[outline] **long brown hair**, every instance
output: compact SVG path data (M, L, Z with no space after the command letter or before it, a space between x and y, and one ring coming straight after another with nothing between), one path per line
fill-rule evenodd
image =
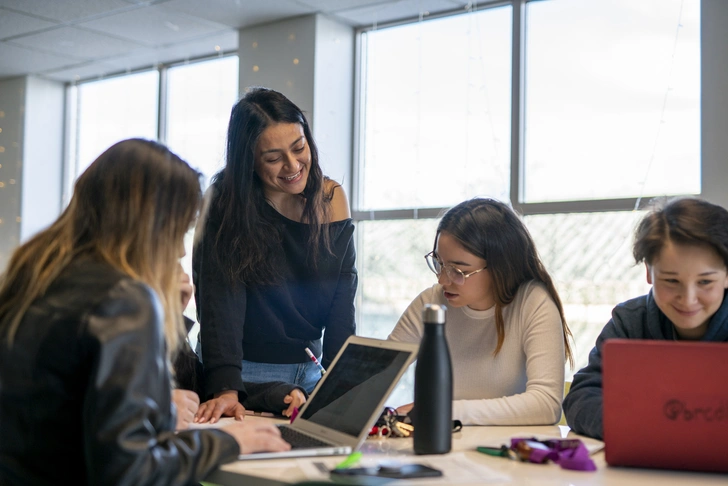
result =
M561 318L564 337L565 357L573 368L574 362L570 341L572 334L566 322L561 301L551 278L540 259L534 243L527 228L512 208L499 201L487 198L476 198L460 203L446 212L438 225L437 234L447 232L459 241L467 251L485 260L494 284L495 315L498 340L494 355L500 351L505 337L505 327L502 309L513 301L520 286L528 281L535 280L543 283L558 309Z
M216 235L214 249L216 256L226 270L228 280L232 286L242 281L247 285L276 283L281 277L279 266L281 250L281 239L280 230L275 223L264 215L268 206L261 181L255 172L255 151L261 135L268 127L281 123L297 124L301 126L311 153L311 160L306 187L300 196L305 200L302 220L313 228L307 241L308 257L315 268L322 243L325 251L331 252L329 234L325 227L328 218L333 191L326 191L326 179L320 166L317 148L304 113L293 102L277 91L261 87L253 87L233 107L228 125L226 166L213 177L214 194L207 214L203 215L203 231L207 231L208 221L215 221Z
M0 333L5 334L11 345L24 316L34 300L42 296L65 268L80 256L90 256L107 263L121 272L150 286L157 294L165 312L165 333L169 358L176 353L183 341L185 327L182 318L178 268L180 246L198 211L201 199L200 175L164 146L152 141L137 139L129 139L117 143L100 155L78 179L69 205L52 225L15 250L0 281Z

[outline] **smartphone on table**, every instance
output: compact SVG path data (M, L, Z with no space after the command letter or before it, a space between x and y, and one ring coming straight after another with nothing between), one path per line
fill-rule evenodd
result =
M335 469L330 472L331 475L352 476L371 476L395 479L409 479L414 478L437 477L442 476L442 471L422 464L398 464L394 465L385 465L366 467L353 468Z

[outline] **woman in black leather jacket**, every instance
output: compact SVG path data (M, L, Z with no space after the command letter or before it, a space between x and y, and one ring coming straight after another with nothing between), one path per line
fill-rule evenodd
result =
M217 429L199 429L174 432L175 416L171 400L171 378L168 365L183 344L185 328L181 315L177 267L183 248L183 237L195 218L201 198L198 173L164 147L154 142L136 139L119 142L100 156L78 179L71 202L57 221L15 251L0 282L0 484L49 485L68 478L76 484L196 484L221 463L234 460L239 453L289 449L272 425L259 426L236 423Z

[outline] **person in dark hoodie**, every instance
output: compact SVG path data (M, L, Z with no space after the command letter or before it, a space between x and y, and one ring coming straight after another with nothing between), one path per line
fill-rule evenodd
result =
M599 439L603 438L602 357L601 352L604 341L614 338L727 342L728 338L728 301L725 297L728 286L728 210L698 198L684 197L669 200L662 207L657 206L645 216L636 229L633 254L637 264L645 262L647 282L653 286L648 294L619 304L612 310L612 318L604 328L590 353L588 365L575 375L570 390L562 404L568 425L574 432Z

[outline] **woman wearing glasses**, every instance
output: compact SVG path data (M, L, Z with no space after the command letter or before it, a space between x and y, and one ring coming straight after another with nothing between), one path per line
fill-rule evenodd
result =
M422 292L406 309L388 339L407 342L419 342L423 334L422 311L426 304L438 304L447 306L446 335L451 352L454 383L453 418L461 420L465 425L531 425L556 423L560 419L564 382L564 359L573 362L569 341L571 334L565 321L562 305L551 278L540 260L535 246L525 225L510 207L494 199L476 198L459 204L448 211L439 223L433 252L426 255L428 265L438 278L438 284ZM400 413L410 412L410 404L398 408Z

